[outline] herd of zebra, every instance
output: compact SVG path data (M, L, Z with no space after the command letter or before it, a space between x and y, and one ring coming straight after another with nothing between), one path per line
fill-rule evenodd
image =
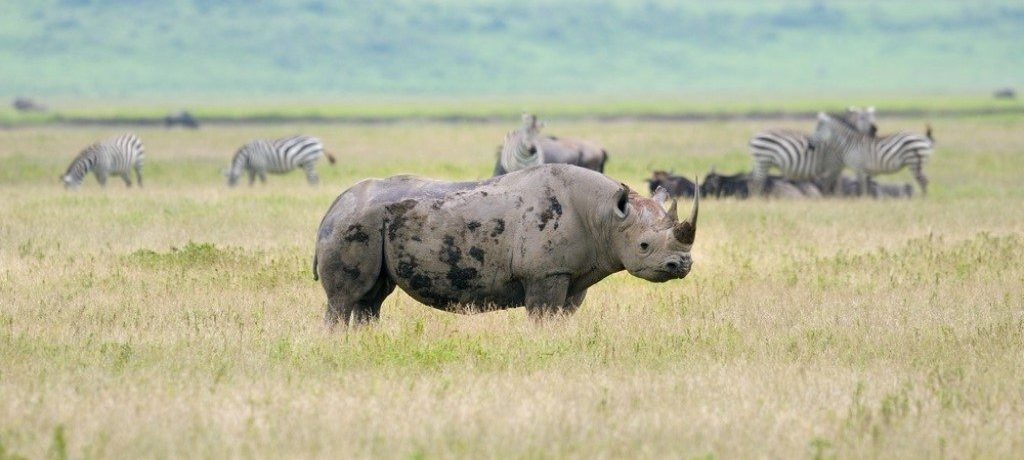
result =
M815 130L811 133L780 130L770 130L756 134L749 142L753 166L751 172L728 175L718 174L713 168L699 185L684 178L657 170L648 181L652 195L660 186L674 196L702 196L746 198L750 196L797 197L840 196L909 197L914 193L911 184L897 185L881 184L874 181L874 176L898 172L906 167L910 167L923 195L927 193L928 181L923 171L924 162L931 156L934 143L929 126L925 135L902 133L878 136L874 108L861 109L852 107L840 114L819 113ZM547 163L573 164L603 173L609 157L606 149L591 141L541 134L544 125L535 115L523 113L521 126L508 132L499 148L493 176ZM254 140L237 149L225 174L229 186L236 186L244 172L251 186L257 179L266 183L266 173L281 174L302 168L309 184L314 185L320 181L314 166L323 155L333 165L335 160L319 139L309 136L292 136L275 140ZM67 188L77 188L91 170L103 186L109 175L121 176L128 187L132 185L130 173L134 171L138 185L142 186L143 144L136 135L126 134L88 146L73 161L61 178ZM841 175L846 167L854 171L855 179ZM767 173L776 167L782 175L772 176Z
M320 181L315 169L315 163L324 155L331 165L336 162L335 157L325 150L320 140L310 136L292 136L271 141L258 139L241 146L233 156L229 168L223 172L229 186L236 186L244 171L251 186L257 178L265 184L267 173L282 174L301 168L305 173L308 184L315 185ZM125 134L88 146L77 155L61 178L66 188L75 189L80 186L88 173L93 172L100 185L105 186L107 177L111 175L121 176L128 188L132 185L130 173L134 170L138 186L142 186L142 168L145 156L145 149L140 139L135 134Z
M816 129L811 133L782 130L769 130L756 134L749 142L753 166L751 172L728 175L717 174L713 168L699 185L684 178L656 170L648 181L652 191L661 186L677 196L691 196L697 192L704 196L745 198L756 195L784 198L834 196L854 197L859 196L910 198L914 192L912 184L885 184L874 181L875 176L900 172L904 167L911 170L923 195L927 194L928 180L923 171L924 165L933 152L934 144L931 127L927 126L925 135L903 132L882 136L878 136L874 107L863 109L851 107L841 114L818 113ZM847 167L855 173L854 179L841 174ZM774 177L767 173L776 167L782 174Z

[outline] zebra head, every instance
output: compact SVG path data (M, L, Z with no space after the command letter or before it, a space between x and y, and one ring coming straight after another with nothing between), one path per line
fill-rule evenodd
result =
M236 186L241 175L244 166L245 160L243 153L248 145L247 143L246 145L240 148L234 155L229 169L222 170L222 174L227 180L227 184L230 188Z
M542 152L537 149L535 141L544 125L537 121L536 116L523 112L522 119L522 125L518 128L507 133L501 149L500 162L505 171L510 172L542 164L543 160Z
M96 160L95 155L99 147L99 143L94 143L81 151L72 161L63 175L60 176L60 179L66 189L75 190L81 185L85 177L93 167Z
M875 120L875 107L870 107L862 108L851 106L846 109L845 113L831 115L835 118L841 119L852 125L858 132L866 134L873 137L877 134L877 126Z

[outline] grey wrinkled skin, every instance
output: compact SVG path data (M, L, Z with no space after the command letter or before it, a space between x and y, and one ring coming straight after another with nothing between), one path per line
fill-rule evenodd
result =
M320 225L313 264L314 278L319 278L329 300L324 322L333 327L340 319L350 324L378 319L383 300L397 286L422 303L451 313L526 307L531 317L540 318L556 313L572 313L582 302L588 288L607 276L624 269L638 277L657 282L686 277L692 266L690 251L695 233L697 201L688 220L679 223L674 200L668 212L663 207L668 195L662 189L652 198L645 198L600 173L568 165L540 165L480 182L443 182L409 176L363 181L342 193L331 206Z

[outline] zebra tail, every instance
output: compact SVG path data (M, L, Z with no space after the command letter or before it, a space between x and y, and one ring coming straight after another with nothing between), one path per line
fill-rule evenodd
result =
M323 152L329 163L329 164L333 165L336 163L336 159L331 153L326 150L323 151Z
M926 136L930 141L934 142L933 134L932 131L932 127L930 124L926 124Z

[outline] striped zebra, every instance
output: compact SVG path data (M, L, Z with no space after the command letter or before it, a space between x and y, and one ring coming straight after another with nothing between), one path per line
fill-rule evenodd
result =
M315 170L315 164L322 155L327 157L330 164L334 164L336 160L331 154L325 151L321 141L315 137L305 136L293 136L272 141L262 140L254 140L244 145L234 154L230 168L225 174L227 178L229 186L235 186L243 171L247 172L250 186L254 184L257 176L261 182L266 183L266 173L283 174L298 168L304 169L309 185L316 185L319 180Z
M823 155L840 157L845 165L856 173L858 184L858 194L867 193L877 196L877 188L871 189L869 185L873 176L895 173L906 167L910 168L921 189L922 195L927 195L928 180L923 171L924 164L933 153L934 143L931 127L927 126L925 135L901 132L881 137L871 136L859 131L856 126L848 120L819 112L817 126L812 136L815 147Z
M507 133L503 143L499 150L498 160L495 167L494 177L529 167L543 164L543 156L539 153L535 142L543 125L534 115L523 113L521 126Z
M768 172L774 167L779 169L783 178L790 181L811 181L818 185L826 195L835 193L838 180L844 166L841 156L816 149L809 134L788 130L768 130L757 134L750 139L749 145L753 163L751 175L752 190L756 193L764 194ZM874 107L864 109L849 107L844 114L835 116L848 122L864 133L873 134L877 129L874 123Z
M144 160L144 147L140 139L136 135L128 133L92 144L80 152L71 163L61 179L67 189L77 189L82 183L86 175L92 171L101 186L105 186L108 175L121 176L127 186L131 188L132 182L129 174L133 168L138 184L142 188L142 168Z

